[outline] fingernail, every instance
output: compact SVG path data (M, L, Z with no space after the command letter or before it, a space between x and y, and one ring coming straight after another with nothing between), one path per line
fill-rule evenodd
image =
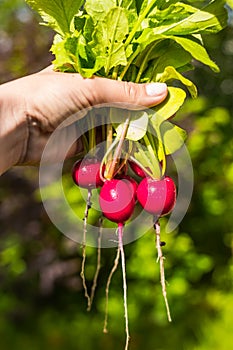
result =
M160 95L164 94L167 90L167 85L164 83L151 83L146 85L146 91L147 95L151 96Z

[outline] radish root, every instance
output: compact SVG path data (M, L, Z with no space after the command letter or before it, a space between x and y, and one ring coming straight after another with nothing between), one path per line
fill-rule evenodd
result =
M129 332L129 323L128 316L127 297L127 287L126 274L125 257L123 245L123 225L119 224L118 227L119 247L121 253L122 271L123 283L124 303L124 309L125 323L126 341L125 346L125 350L127 350L128 349L130 337Z
M172 322L169 305L167 297L166 286L165 274L164 263L164 259L165 259L162 252L162 248L163 243L161 243L160 232L160 225L159 220L156 219L154 225L154 226L156 233L156 246L158 254L157 262L161 263L160 264L160 279L162 288L162 292L166 308L168 320L170 322Z
M97 282L101 265L101 245L103 226L102 227L103 220L102 216L99 220L99 226L98 237L97 260L97 264L95 274L93 280L92 288L91 291L90 302L88 306L87 311L90 311L91 309L95 293L95 291L97 286Z
M89 310L91 306L91 301L90 297L88 293L85 276L85 272L86 252L86 241L87 227L87 223L89 210L91 207L91 200L92 194L91 190L88 190L88 195L86 203L85 214L84 218L83 233L82 252L82 260L81 271L80 275L82 280L84 291L85 296L87 299L87 310Z
M103 331L104 333L108 333L108 310L109 292L109 288L111 283L112 277L114 273L117 269L119 263L120 253L120 248L118 245L116 256L114 262L114 264L110 272L107 282L105 292L106 296L105 311L105 317Z

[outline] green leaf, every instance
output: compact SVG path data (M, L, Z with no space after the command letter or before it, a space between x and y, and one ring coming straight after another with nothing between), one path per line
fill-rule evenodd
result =
M63 36L66 34L71 32L71 24L75 14L78 12L84 1L85 0L48 0L50 1L44 0L25 0L33 9L39 13L43 20L45 25L49 26L57 32Z
M54 45L53 43L51 50L55 55L55 59L53 62L55 69L65 72L79 72L82 76L86 78L90 78L106 64L106 57L97 56L95 60L89 58L86 50L87 44L84 37L80 34L74 33L74 35L65 39L61 40L59 36L55 37Z
M124 9L118 7L114 7L109 11L103 19L95 24L94 30L92 34L92 40L90 41L87 40L86 47L87 52L88 50L88 59L86 67L87 69L89 60L93 68L93 62L104 62L104 67L105 75L102 71L102 75L108 76L110 69L119 65L127 65L126 51L125 53L124 41L129 31L128 24L128 20ZM97 72L93 71L93 74Z
M136 162L148 175L154 177L152 178L160 179L161 175L161 169L157 155L151 148L152 147L145 146L141 146L143 145L139 142L135 142L136 150L133 155L134 160L136 160Z
M159 10L163 10L167 8L171 5L178 2L177 0L165 0L167 1L161 0L157 0L156 5ZM188 1L191 2L192 2L192 0Z
M226 2L228 6L232 8L233 10L233 0L227 0Z
M144 0L142 1L135 1L138 3L137 6L139 9L140 7L140 11L139 13L140 15L143 14L144 11L147 11L148 7L150 10L148 13L148 14L152 11L154 7L157 7L157 0Z
M201 9L197 9L184 3L178 2L174 5L164 11L164 14L161 12L166 20L165 23L170 18L171 23L163 25L158 24L154 30L155 34L178 35L183 35L199 33L211 33L218 32L226 26L227 22L227 12L224 7L225 1L221 0L211 1L211 3L205 7Z
M158 154L158 156L159 160L163 159L164 154L164 150L166 155L172 154L182 147L187 136L186 131L183 129L174 124L169 122L170 121L165 121L161 122L161 120L157 119L155 114L155 117L150 119L150 123L151 123L155 131L157 137L159 141Z
M192 97L195 98L197 97L197 89L193 82L186 78L175 69L174 67L170 66L168 67L166 67L163 73L160 77L160 82L164 82L176 79L177 80L178 80L187 87Z
M115 129L117 134L118 139L121 135L123 130L124 124L125 119L130 116L130 121L127 132L126 137L126 139L134 141L137 141L143 138L146 133L149 119L148 114L144 111L134 111L136 112L130 111L117 109L113 109L113 112L111 120L114 123L119 123L119 120L123 120L122 121L119 125L115 125Z
M197 41L196 37L192 36L188 37L176 36L168 36L160 34L155 34L153 29L148 28L143 31L143 33L135 41L135 43L139 43L141 51L142 51L147 47L157 40L165 39L168 38L175 41L178 44L188 53L195 59L210 67L213 71L218 72L219 72L219 68L216 64L216 63L211 60L204 46L197 42ZM171 53L171 56L173 56L173 53Z
M117 7L110 10L104 19L105 31L105 38L106 42L105 43L107 59L105 69L107 75L111 68L120 65L126 65L127 63L124 42L123 42L129 32L128 21L125 10Z
M177 42L180 45L188 52L197 60L210 67L213 71L218 72L219 72L219 68L216 64L216 63L211 60L205 48L200 44L190 38L181 37L175 36L170 37Z
M184 20L197 11L198 9L182 2L176 1L172 1L174 2L169 4L171 5L166 6L166 8L161 9L155 8L150 15L153 24L158 23L156 24L160 27L168 27L168 28L174 24L177 24L183 20Z
M222 0L218 0L216 1L212 1L210 5L205 8L205 10L200 10L180 2L173 4L167 9L163 11L154 10L155 16L152 16L152 23L148 22L147 26L134 42L139 44L142 52L144 50L150 45L157 40L161 40L167 37L173 40L185 50L190 55L197 60L207 65L216 72L219 72L219 68L210 58L204 47L199 43L197 41L197 34L208 31L213 32L221 30L226 25L227 17L226 10L224 9ZM170 57L177 58L177 64L180 57L182 59L182 51L180 51L179 56L172 52L162 57L163 53L160 58L160 62L154 62L156 67L149 69L146 81L148 81L148 74L154 74L153 72L162 70L165 66L165 62L164 57L168 60L167 64L175 67L174 60L170 59L171 63L168 63ZM194 36L186 37L180 36L187 34L191 34ZM172 23L165 25L162 24L170 21ZM156 75L154 75L153 80L157 80ZM154 56L152 51L150 59ZM157 22L153 21L156 17ZM187 66L188 62L183 65ZM158 67L160 63L162 67ZM185 14L187 17L183 18ZM188 59L187 54L186 57L184 58Z
M57 69L59 68L62 71L64 71L66 66L70 64L72 65L73 63L73 61L67 52L66 47L66 40L62 40L62 38L58 34L54 37L54 41L53 44L51 48L51 52L55 55L55 59L53 60L53 64L56 70ZM63 67L63 69L60 68Z
M166 156L172 154L178 150L182 147L187 137L187 134L185 130L167 121L166 121L162 123L160 127L160 131L162 139L163 144L164 144Z
M74 61L76 62L76 69L82 76L86 78L90 78L104 66L106 62L106 58L104 57L98 56L95 61L93 66L88 68L81 66L80 65L80 61L75 58L77 57L74 57Z
M91 17L88 15L78 15L74 17L74 22L75 30L79 31L77 32L82 32L83 35L87 41L88 42L92 40L92 37L94 29L94 23L92 17Z
M176 87L168 87L168 95L164 102L153 108L154 112L151 117L151 119L155 118L158 124L159 124L173 116L179 109L183 104L186 97L186 94L184 90Z
M132 42L136 44L139 44L140 46L141 51L142 51L148 46L152 43L156 41L161 39L165 39L166 37L163 35L158 35L160 34L155 35L152 28L145 28L142 32L140 36L134 39Z
M150 53L147 57L147 63L148 69L144 71L143 78L148 80L146 81L159 81L160 77L164 70L168 66L172 66L180 71L186 71L192 69L192 65L190 63L192 59L192 56L178 44L174 41L167 38L164 40L160 40L153 48ZM135 63L141 67L143 67L139 59ZM143 57L141 54L139 58Z
M167 66L173 66L174 68L178 68L184 66L191 61L192 57L189 52L188 52L182 48L182 47L172 40L164 40L164 51L159 53L160 54L156 62L156 64L155 71L158 73L162 73ZM153 52L150 57L153 58Z
M88 14L92 17L95 23L104 19L104 18L107 14L112 8L117 6L116 1L117 0L107 0L109 1L103 0L86 0L85 5L85 9Z
M163 39L155 40L155 37L153 37L153 42L148 45L148 43L147 38L144 45L140 45L140 51L134 63L140 68L146 58L148 64L148 61L159 58L162 54L163 55L169 46L169 39L165 38Z

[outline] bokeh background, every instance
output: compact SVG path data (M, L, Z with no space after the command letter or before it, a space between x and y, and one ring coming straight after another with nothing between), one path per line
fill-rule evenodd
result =
M188 100L176 117L176 121L185 127L188 132L187 146L192 159L195 179L193 197L188 212L177 230L169 234L162 233L162 238L167 243L164 248L167 289L173 320L170 325L167 320L159 279L159 267L157 263L153 231L149 231L137 241L125 246L128 290L129 317L131 338L130 350L230 350L233 345L233 259L233 94L233 24L229 19L229 26L217 35L205 37L205 42L211 56L221 68L219 75L198 64L190 77L199 88L199 99ZM102 263L96 295L91 313L86 311L86 303L79 274L82 256L80 246L67 238L54 227L43 208L38 191L38 168L13 168L0 178L0 349L5 350L46 350L123 349L125 339L122 282L120 267L113 278L110 291L109 308L109 334L103 334L106 280L115 258L115 249L103 249L102 254ZM49 50L54 34L47 28L39 25L39 19L25 4L23 0L0 0L0 84L39 70L50 64L52 57ZM72 205L81 211L77 189L73 185L68 170L64 174L64 184ZM96 264L96 248L87 248L86 280L90 288ZM57 192L54 183L50 193ZM162 226L167 222L164 218Z

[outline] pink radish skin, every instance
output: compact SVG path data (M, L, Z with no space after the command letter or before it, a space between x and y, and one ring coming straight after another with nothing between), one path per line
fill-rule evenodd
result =
M135 205L135 196L132 184L120 179L111 179L113 180L106 181L100 190L99 201L102 212L105 217L111 221L119 224L123 224L132 216Z
M145 178L146 176L146 174L141 167L134 162L129 160L128 161L128 162L131 168L134 172L137 175L142 178Z
M129 163L131 168L135 174L142 178L149 177L149 176L139 165L134 162L130 160L127 162ZM162 161L159 162L161 168L162 170L163 163ZM150 168L148 167L145 168L150 172Z
M173 181L170 177L165 177L160 180L155 180L151 178L144 178L138 186L137 193L137 197L139 202L146 211L158 217L167 215L173 210L176 200L176 189L175 185Z
M104 184L100 177L100 167L101 163L98 159L94 158L86 158L79 160L74 164L72 171L72 174L73 180L75 184L82 188L91 189L95 188L100 187Z
M130 185L131 187L132 185L132 189L134 193L134 197L136 201L137 199L137 191L138 183L133 178L128 175L121 175L118 177L116 177L124 181Z

